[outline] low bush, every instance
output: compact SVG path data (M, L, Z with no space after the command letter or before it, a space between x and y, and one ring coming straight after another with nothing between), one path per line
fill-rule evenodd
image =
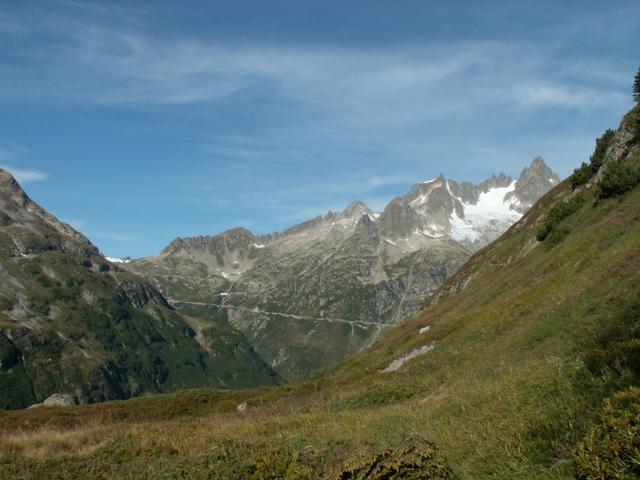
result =
M628 480L640 478L640 388L632 387L615 395L606 401L598 419L574 452L575 464L575 478L580 480L595 479L609 479Z
M598 184L598 196L601 198L607 198L619 195L631 190L640 184L640 156L636 155L634 158L617 160L609 163Z
M536 236L539 241L542 241L549 237L557 228L559 223L566 218L570 216L578 210L584 201L582 196L578 195L570 199L561 202L552 207L546 217L544 223L537 232Z
M615 131L608 129L603 135L596 140L596 146L588 164L584 163L574 171L571 177L571 183L573 189L588 182L591 177L597 172L602 165L607 151L615 135Z
M423 479L451 479L455 477L445 461L439 454L435 445L429 442L417 442L408 439L407 444L394 448L381 448L376 451L369 452L365 449L360 449L355 456L347 461L347 465L338 476L339 479Z

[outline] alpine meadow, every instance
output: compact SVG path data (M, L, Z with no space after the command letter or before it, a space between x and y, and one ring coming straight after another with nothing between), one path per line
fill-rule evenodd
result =
M50 2L0 6L0 101L5 109L0 137L0 479L518 479L630 480L640 478L640 68L629 76L629 58L638 44L640 10L630 1L605 10L597 2L525 5L457 3L461 13L445 2L401 2L393 9L381 2L185 2ZM599 19L612 19L604 33Z

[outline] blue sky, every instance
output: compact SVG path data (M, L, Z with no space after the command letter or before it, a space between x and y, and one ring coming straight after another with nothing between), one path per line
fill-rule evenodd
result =
M415 183L443 172L450 179L478 181L501 171L514 175L539 154L563 177L591 154L595 137L616 124L632 105L631 84L640 62L640 6L637 1L351 1L307 0L96 2L69 0L28 2L0 0L0 165L14 172L34 201L84 232L106 255L135 257L155 254L176 236L211 234L242 225L257 233L273 232L359 199L377 210Z

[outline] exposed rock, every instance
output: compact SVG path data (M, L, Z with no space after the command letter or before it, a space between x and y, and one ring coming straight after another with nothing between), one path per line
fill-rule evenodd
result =
M0 409L20 409L57 392L72 392L77 400L84 403L126 398L144 393L168 392L180 388L213 387L217 388L248 387L278 383L279 377L259 356L244 336L225 321L213 319L200 320L177 313L157 289L144 280L106 260L86 238L33 203L9 173L0 169L0 314L2 321L0 332ZM48 401L63 401L58 396Z
M530 166L524 169L516 183L513 191L506 195L506 199L514 198L517 200L514 204L514 208L521 213L526 212L534 202L548 191L550 187L557 185L560 181L559 177L546 165L542 157L536 157Z
M435 346L435 342L431 342L431 343L421 346L405 354L392 362L384 369L381 371L384 373L392 372L397 370L402 367L405 363L414 358L420 355L422 355L432 350Z
M78 401L76 397L70 394L55 393L47 397L43 402L43 406L73 406L78 404Z
M224 319L243 332L261 356L287 380L295 380L338 361L371 344L383 330L413 315L428 295L436 290L473 252L496 238L518 219L534 198L554 186L559 179L538 157L516 181L504 174L494 176L477 185L446 180L443 175L413 186L406 196L393 199L379 216L361 202L352 202L341 212L329 212L280 233L257 236L244 229L233 229L214 236L175 240L157 256L133 261L123 266L144 276L169 298L178 310L201 313Z

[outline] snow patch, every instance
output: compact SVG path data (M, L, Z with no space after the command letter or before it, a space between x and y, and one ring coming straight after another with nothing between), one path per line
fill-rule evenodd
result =
M128 259L122 259L113 257L105 256L105 259L110 262L113 263L123 263L125 264L130 262L132 260Z
M430 195L426 194L422 194L410 202L410 205L415 207L420 206L424 204L428 201Z
M385 239L387 238L383 239L388 243L394 246L397 246L397 244L389 239Z
M451 237L455 240L460 242L466 240L473 242L477 240L481 237L481 233L477 231L471 223L460 218L454 210L449 219L451 226Z
M258 249L261 249L265 247L265 245L263 244L258 244L254 243L253 246Z
M429 331L430 327L428 324L427 326L425 326L421 328L420 327L419 334L427 333L425 332Z
M520 204L515 197L510 201L505 200L506 195L514 191L516 183L514 180L509 186L493 188L485 192L480 193L478 200L475 204L461 202L463 206L464 215L464 219L459 217L455 211L450 215L451 233L452 238L457 241L462 241L466 240L474 242L482 237L482 231L490 226L500 224L511 224L521 218L522 214L512 209L512 206Z

